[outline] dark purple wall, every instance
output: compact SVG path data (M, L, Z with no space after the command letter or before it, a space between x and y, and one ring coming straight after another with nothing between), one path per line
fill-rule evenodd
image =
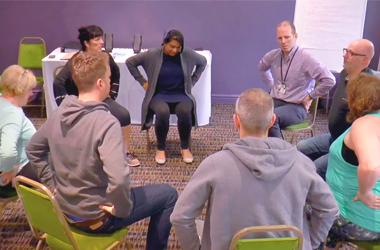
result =
M1 50L0 67L1 73L8 65L17 63L18 45L21 38L27 36L39 36L44 38L47 44L48 53L65 42L71 40L76 40L77 34L77 28L83 25L95 24L101 26L105 32L114 34L114 47L131 47L132 38L134 34L143 34L143 48L150 48L160 45L164 32L173 28L177 28L183 32L185 37L185 45L193 48L202 47L211 51L213 55L212 68L212 89L213 103L231 103L243 91L252 87L266 88L257 69L258 62L265 53L278 46L275 37L275 27L281 20L293 20L295 0L281 1L264 0L260 1L212 1L188 1L184 0L170 1L159 1L0 1L0 46ZM380 34L377 29L380 22L380 1L369 0L368 3L364 37L373 41L376 47L380 49ZM379 56L377 52L372 66L376 68Z

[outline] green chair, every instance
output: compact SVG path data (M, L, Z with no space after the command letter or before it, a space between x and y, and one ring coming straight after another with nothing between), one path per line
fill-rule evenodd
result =
M350 242L357 246L359 250L380 250L380 241L348 241ZM339 242L336 247L335 249L340 249L341 245L346 242Z
M39 183L22 176L17 176L13 181L20 199L26 212L28 221L35 238L39 240L37 249L40 249L45 239L50 248L62 250L83 249L93 250L108 249L112 249L125 242L127 249L130 249L128 243L122 239L127 233L127 228L121 229L111 234L92 234L81 231L70 225L65 218L54 195L43 185Z
M257 226L245 228L236 233L232 240L229 250L250 250L254 249L267 250L302 250L303 242L303 236L299 229L293 226L287 225L275 225L273 226ZM295 233L299 237L292 237L270 238L263 238L245 239L241 239L248 234L256 233L273 232L279 232L281 231L286 231Z
M281 133L282 137L284 138L282 130L287 131L291 131L292 133L290 143L293 143L299 131L305 131L309 130L311 133L312 138L315 134L314 127L316 119L318 107L319 97L318 97L314 99L313 100L310 107L310 112L312 116L312 118L310 121L307 119L299 123L294 125L290 125L286 127L282 128Z
M18 64L26 69L34 70L38 70L42 72L42 60L46 55L46 46L45 42L42 38L38 37L25 37L20 40L19 49ZM43 117L45 104L45 98L43 85L44 81L43 77L36 77L38 85L36 89L41 89L41 105L27 105L24 107L41 107L41 118Z

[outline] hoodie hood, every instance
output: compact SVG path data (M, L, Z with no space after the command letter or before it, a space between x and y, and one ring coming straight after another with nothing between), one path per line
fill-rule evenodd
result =
M95 111L102 110L108 112L109 112L109 110L108 105L103 102L92 101L90 102L83 102L79 100L76 96L71 95L65 97L60 106L61 107L61 124L65 126L70 126L74 123L81 117L87 114Z
M222 150L228 150L234 154L238 160L240 160L251 172L254 175L259 179L266 181L272 181L282 176L290 170L295 163L298 150L295 147L281 139L277 138L267 138L245 137L233 143L229 143L224 146Z

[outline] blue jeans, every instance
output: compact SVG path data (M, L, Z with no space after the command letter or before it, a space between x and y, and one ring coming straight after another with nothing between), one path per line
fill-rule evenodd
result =
M297 149L304 154L314 161L316 168L317 173L325 180L325 177L327 169L329 154L329 148L331 144L331 137L330 133L326 133L321 135L312 137L301 141L297 144Z
M144 186L133 188L131 190L131 199L133 207L129 216L125 218L121 218L110 215L105 217L103 220L104 225L95 230L85 227L87 228L77 227L85 232L96 233L111 233L119 229L124 228L136 222L145 218L150 217L149 227L148 228L146 248L148 250L167 250L167 243L172 225L170 222L170 216L173 210L178 197L176 189L167 184L158 184L154 185Z
M276 120L274 124L270 129L269 132L269 136L272 137L282 138L281 133L281 128L299 123L305 120L307 116L307 113L305 108L303 104L294 104L285 102L280 100L274 99L274 112L276 115Z

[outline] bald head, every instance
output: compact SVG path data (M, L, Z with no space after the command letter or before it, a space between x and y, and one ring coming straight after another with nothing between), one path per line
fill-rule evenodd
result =
M350 47L351 46L355 48L355 52L357 53L366 55L367 58L368 56L369 62L370 62L374 55L375 51L374 46L372 42L366 39L356 39L350 43Z
M343 63L344 68L350 77L356 76L358 74L363 70L368 67L374 55L374 46L372 42L366 39L356 39L349 44L347 48L347 52L343 54L344 61L344 65Z
M245 91L241 94L237 100L235 110L235 114L239 117L240 129L244 130L245 134L252 135L267 135L267 132L271 125L271 121L273 116L273 112L274 106L272 97L266 92L260 89L250 89Z

